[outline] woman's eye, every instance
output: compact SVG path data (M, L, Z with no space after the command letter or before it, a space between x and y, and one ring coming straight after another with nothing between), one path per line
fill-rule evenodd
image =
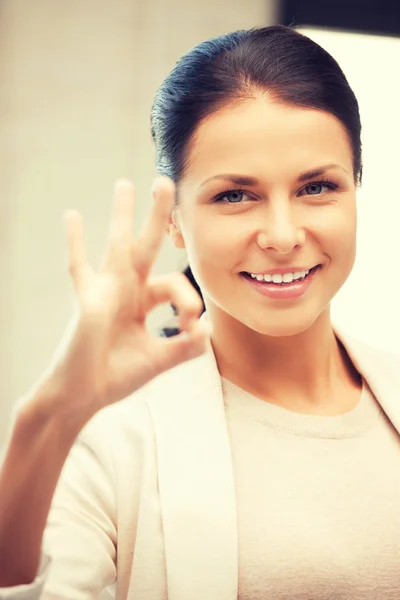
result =
M330 182L313 182L315 183L311 183L304 187L301 191L305 191L309 195L318 195L328 190L333 190L339 187L335 184ZM322 189L327 187L327 190Z
M246 194L244 191L240 190L232 190L230 191L224 192L215 197L215 202L226 203L230 203L232 204L241 202Z

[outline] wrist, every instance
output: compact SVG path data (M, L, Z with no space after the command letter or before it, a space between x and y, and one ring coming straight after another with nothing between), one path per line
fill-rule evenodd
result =
M80 431L94 415L94 411L89 412L86 406L76 406L77 403L72 403L70 398L67 397L63 390L54 379L43 377L21 400L17 409L17 413L19 418L22 422L41 429L49 427L53 428L60 434L65 436L67 440L76 438Z

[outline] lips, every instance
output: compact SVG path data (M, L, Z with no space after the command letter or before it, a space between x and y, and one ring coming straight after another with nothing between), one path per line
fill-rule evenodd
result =
M301 279L286 283L285 282L279 283L267 282L263 280L259 281L251 277L248 273L242 272L241 276L248 286L254 291L264 297L270 298L276 301L278 300L283 302L292 301L305 295L312 285L316 277L318 277L318 273L322 265L318 265L311 269L308 275Z

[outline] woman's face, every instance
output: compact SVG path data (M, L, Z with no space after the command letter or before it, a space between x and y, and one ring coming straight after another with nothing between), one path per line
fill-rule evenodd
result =
M179 206L172 215L171 236L175 246L186 247L191 267L204 295L207 307L214 318L230 316L258 333L274 336L294 335L310 327L323 312L329 309L329 303L348 277L354 264L356 247L356 187L354 179L352 153L343 125L329 113L279 104L263 96L218 111L202 123L194 136L190 151L188 167L179 187ZM256 284L246 273L260 276L267 272L277 274L294 273L298 279L300 271L317 266L321 267L306 277L299 293L279 292L286 284L262 282Z

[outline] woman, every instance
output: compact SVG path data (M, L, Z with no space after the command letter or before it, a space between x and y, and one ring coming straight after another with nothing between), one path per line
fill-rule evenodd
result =
M361 344L332 328L329 304L350 274L356 255L356 189L361 180L360 122L357 101L336 61L315 43L289 27L268 27L229 34L200 44L180 60L157 93L152 112L152 129L161 179L156 182L151 216L138 239L132 242L133 192L129 182L118 183L109 241L99 273L87 264L81 220L73 211L66 216L71 270L79 310L52 364L18 408L2 470L0 502L0 598L95 599L103 588L115 584L117 599L227 600L242 599L399 598L400 524L395 496L400 491L400 423L398 358ZM203 303L183 274L149 278L149 272L166 229L177 248L186 248L191 268L203 294L206 311L199 319ZM151 307L166 301L178 307L181 333L166 340L148 335L144 322Z

